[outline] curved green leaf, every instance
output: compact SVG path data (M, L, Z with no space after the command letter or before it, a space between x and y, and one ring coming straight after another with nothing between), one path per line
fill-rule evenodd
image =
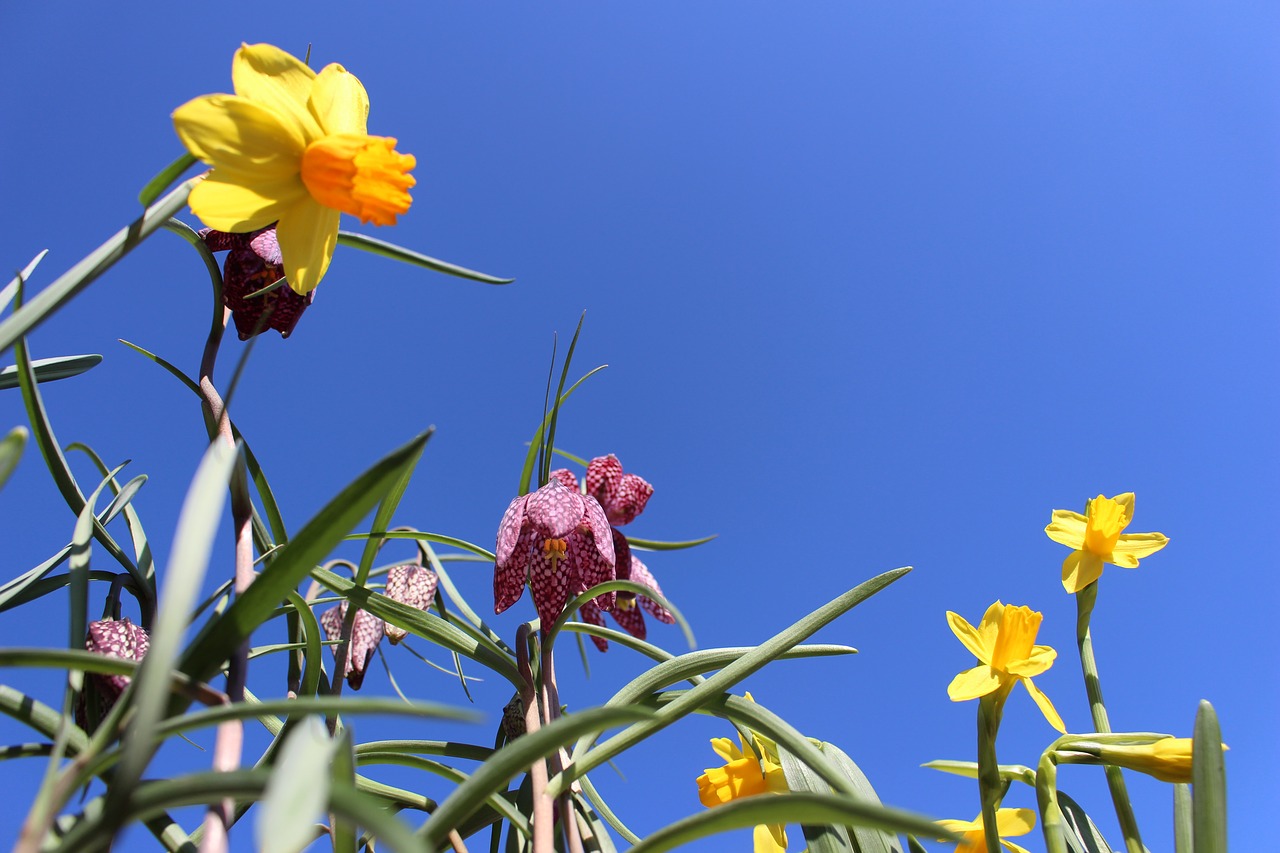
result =
M36 382L43 383L76 376L89 370L101 362L103 357L99 354L87 354L39 359L30 362ZM15 364L0 369L0 390L19 387L18 368Z
M634 548L644 551L660 551L686 549L707 543L717 538L719 534L712 535L692 540L680 541L662 541L637 538L628 536L627 541Z
M1193 847L1196 853L1227 853L1227 813L1225 765L1220 727L1213 706L1206 700L1202 700L1198 706L1193 735L1192 781L1193 789L1192 807Z
M382 240L353 232L339 230L338 243L346 246L450 275L488 284L502 285L514 282L513 278L501 278L472 270L433 258Z
M286 737L265 789L256 821L255 836L260 853L295 853L304 849L315 837L314 825L329 798L331 777L329 769L335 745L319 717L307 717Z
M15 299L24 283L30 279L36 268L49 251L45 249L40 251L24 269L18 273L0 293L0 311L4 310Z
M197 158L186 151L151 179L147 183L139 193L138 199L144 208L150 205L189 168L198 162Z

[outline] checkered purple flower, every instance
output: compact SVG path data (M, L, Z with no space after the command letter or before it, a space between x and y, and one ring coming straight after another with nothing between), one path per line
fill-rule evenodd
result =
M246 297L280 280L285 274L274 225L249 233L229 233L207 229L198 232L211 252L228 251L223 270L223 303L231 311L239 338L244 341L255 334L264 315L271 312L262 327L277 330L284 339L289 337L304 311L313 301L314 291L301 296L286 284L266 294L250 299Z
M624 473L617 456L609 455L592 459L587 467L586 478L586 492L597 499L603 507L611 525L616 527L629 523L642 513L653 492L653 486L637 475Z
M344 675L353 691L361 687L367 666L385 633L385 622L367 611L361 609L356 615L351 632ZM347 612L348 602L344 601L338 605L327 610L322 614L319 621L329 641L340 640L342 627ZM332 649L336 659L339 647L335 645Z
M424 612L428 611L434 600L438 584L438 576L434 570L417 564L407 564L391 568L387 574L385 594L391 599ZM385 627L385 631L392 644L397 644L409 634L404 628L387 623Z
M542 627L548 629L560 615L569 597L602 582L614 579L615 554L613 536L604 510L595 498L570 488L556 476L537 491L515 498L505 512L497 535L494 583L495 613L502 613L521 597L525 584L529 584ZM611 592L594 598L596 605L605 611L613 609L615 594Z
M149 636L146 630L134 624L127 617L121 620L105 619L88 624L85 646L87 650L105 656L140 662L149 650ZM92 693L96 695L96 719L100 719L106 715L130 683L130 675L88 673L88 682ZM89 722L83 693L77 710L77 721L85 728Z
M618 592L616 602L611 614L613 618L623 630L640 640L646 639L647 630L641 608L650 612L653 617L666 624L674 624L675 618L671 612L646 596L628 592ZM619 580L630 580L647 587L660 596L663 591L646 565L632 553L624 537L615 528L614 539L618 566L628 566L626 572L619 570L617 576ZM601 610L592 602L588 602L579 609L583 621L602 627L605 623ZM601 652L607 651L608 643L603 637L591 636L591 640Z

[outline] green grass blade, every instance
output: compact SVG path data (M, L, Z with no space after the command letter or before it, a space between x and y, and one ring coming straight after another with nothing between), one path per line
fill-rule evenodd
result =
M709 542L717 538L719 534L712 535L692 540L680 541L666 541L652 540L630 537L626 537L629 544L638 550L653 551L677 550L694 547Z
M1175 784L1173 788L1174 814L1174 827L1175 853L1193 853L1193 836L1194 830L1191 791L1189 784Z
M545 452L541 457L543 461L543 468L539 473L539 486L546 483L551 466L554 449L554 441L563 391L576 347L585 319L585 310L580 318L568 348L562 367L561 374L554 398L554 402L549 417L549 424L546 430L546 439Z
M609 591L627 591L642 595L652 600L672 613L683 632L687 643L691 649L696 647L696 642L690 625L681 612L668 600L645 585L630 580L615 580L599 584L572 599L565 607L561 615L548 631L546 641L549 650L554 644L556 638L563 627L582 606L597 596Z
M38 253L27 266L10 281L0 293L0 312L7 308L19 294L20 290L31 277L38 265L48 253L47 248Z
M1068 845L1077 853L1112 853L1112 848L1084 809L1073 799L1059 789L1057 794L1059 808L1062 814L1064 835Z
M517 492L518 495L526 494L530 489L533 471L542 443L543 434L548 425L551 416L549 412L543 418L530 441ZM558 398L561 406L583 382L596 373L604 369L607 365L601 365L590 371L579 379Z
M338 236L339 244L439 272L487 284L502 285L514 282L513 278L502 278L472 270L433 258L382 240L353 232L340 230Z
M199 161L188 151L177 158L151 179L147 183L139 193L138 200L144 208L149 206L189 168Z
M257 846L260 853L295 853L305 848L315 837L314 825L328 800L331 780L330 766L335 747L322 720L317 717L306 717L285 739L265 789L255 824Z
M103 360L101 354L86 354L40 359L30 362L36 382L43 383L76 376L93 368ZM0 390L19 387L18 370L16 364L0 369Z
M16 468L19 462L29 436L27 429L22 426L16 426L0 442L0 488L6 483Z
M384 533L372 532L363 532L349 535L344 537L344 541L359 541L372 538L384 538L388 540L410 540L430 542L454 547L468 551L489 561L496 560L495 555L490 551L478 545L457 538L444 535L418 531L389 531Z
M347 531L373 508L399 478L406 464L418 455L431 435L429 430L387 455L340 492L295 536L279 549L251 586L195 640L182 659L181 670L197 681L207 680L278 606L308 573L340 542Z
M1193 797L1192 802L1193 848L1196 853L1227 853L1227 812L1225 766L1220 726L1214 709L1207 700L1199 702L1194 728L1192 770Z
M845 775L859 792L858 799L876 805L883 805L868 778L852 759L835 745L824 742L818 747L824 755L830 758ZM902 853L902 848L896 836L879 830L865 827L853 827L852 834L856 849L861 853Z

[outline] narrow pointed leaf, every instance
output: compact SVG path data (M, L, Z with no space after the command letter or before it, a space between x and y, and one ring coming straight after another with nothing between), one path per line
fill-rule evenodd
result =
M152 178L148 182L139 193L138 200L143 207L148 207L189 168L198 162L196 157L188 152L181 155Z
M256 835L258 850L262 853L299 853L315 838L314 826L327 803L331 780L330 765L335 746L320 718L312 716L303 720L286 738L271 772L256 820Z
M1112 849L1097 827L1082 807L1060 789L1057 794L1059 806L1063 819L1064 837L1074 853L1111 853Z
M676 550L694 547L711 541L717 538L718 534L691 540L681 541L667 541L651 540L632 537L626 537L629 544L638 550L657 551Z
M41 383L72 377L88 371L102 361L102 356L98 354L77 355L56 357L34 360L31 364L35 380ZM16 365L10 365L0 370L0 390L19 387L18 370Z
M1192 769L1193 796L1192 801L1193 848L1196 853L1227 853L1227 812L1225 766L1220 728L1214 709L1208 701L1202 700L1198 708L1194 727Z
M350 247L454 276L489 284L501 285L513 282L513 278L502 278L479 272L436 259L382 240L353 232L341 230L338 235L338 244Z
M11 304L18 294L24 283L30 279L36 268L49 251L46 249L39 252L26 267L11 280L0 293L0 313Z

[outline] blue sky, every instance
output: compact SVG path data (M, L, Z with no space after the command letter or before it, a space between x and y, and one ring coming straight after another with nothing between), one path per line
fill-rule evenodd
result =
M1263 811L1277 801L1276 580L1268 533L1276 519L1280 188L1277 11L1265 4L560 3L555 5L319 2L302 6L137 4L133 14L84 6L72 20L39 4L6 5L1 104L12 125L0 145L0 248L12 268L49 249L32 287L41 287L136 215L136 190L181 151L168 114L190 97L230 89L230 57L241 41L265 41L354 71L372 96L371 128L418 157L413 210L377 237L518 281L505 289L449 279L342 248L292 339L262 338L233 405L294 529L370 463L431 423L438 427L396 521L490 545L540 413L553 332L564 342L586 309L576 366L608 365L566 407L558 436L562 448L587 457L613 452L657 489L631 534L661 540L720 534L700 550L655 554L648 563L706 647L757 643L864 579L902 564L916 571L817 637L859 647L857 658L778 664L748 681L754 696L812 736L836 743L860 763L887 803L941 817L972 818L979 808L974 785L917 767L932 758L972 759L975 706L947 702L946 683L973 661L945 627L947 609L975 621L996 598L1045 612L1041 641L1060 649L1059 663L1038 681L1076 732L1090 727L1073 646L1074 604L1058 583L1063 550L1042 534L1051 512L1100 493L1137 492L1136 530L1161 530L1173 541L1136 571L1107 569L1093 626L1114 726L1189 735L1198 699L1214 701L1227 742L1232 841L1246 849L1270 838ZM91 374L42 387L57 434L151 477L136 503L158 547L166 543L205 440L196 402L171 378L115 341L125 337L195 372L208 318L208 291L197 257L179 240L159 234L30 337L34 357L102 352ZM692 778L716 760L705 742L725 727L699 718L618 761L627 779L597 778L621 816L643 833L699 809ZM33 451L0 496L9 577L39 563L68 540L74 523ZM578 708L602 701L640 668L634 657L614 649L583 680L571 653L562 662L562 699ZM1053 735L1024 694L1013 697L1000 741L1001 760L1032 764ZM62 643L67 607L58 596L0 619L0 644ZM1170 849L1168 787L1136 777L1130 783L1149 848ZM396 678L413 695L465 703L449 678L395 653ZM1100 772L1068 767L1061 782L1117 841ZM476 609L488 610L491 575L481 564L454 571ZM43 768L32 760L7 765L11 786L32 786ZM0 393L0 429L26 420L14 391ZM55 696L48 674L3 673L1 679ZM508 635L534 612L527 598L494 623ZM168 752L174 767L205 768L208 754ZM224 382L243 347L226 342L218 375ZM508 697L476 692L492 720ZM651 638L678 652L678 631L653 629ZM12 837L21 809L6 809L0 835ZM0 720L5 744L30 736ZM387 692L386 675L374 673L364 690ZM453 735L487 742L489 726Z

